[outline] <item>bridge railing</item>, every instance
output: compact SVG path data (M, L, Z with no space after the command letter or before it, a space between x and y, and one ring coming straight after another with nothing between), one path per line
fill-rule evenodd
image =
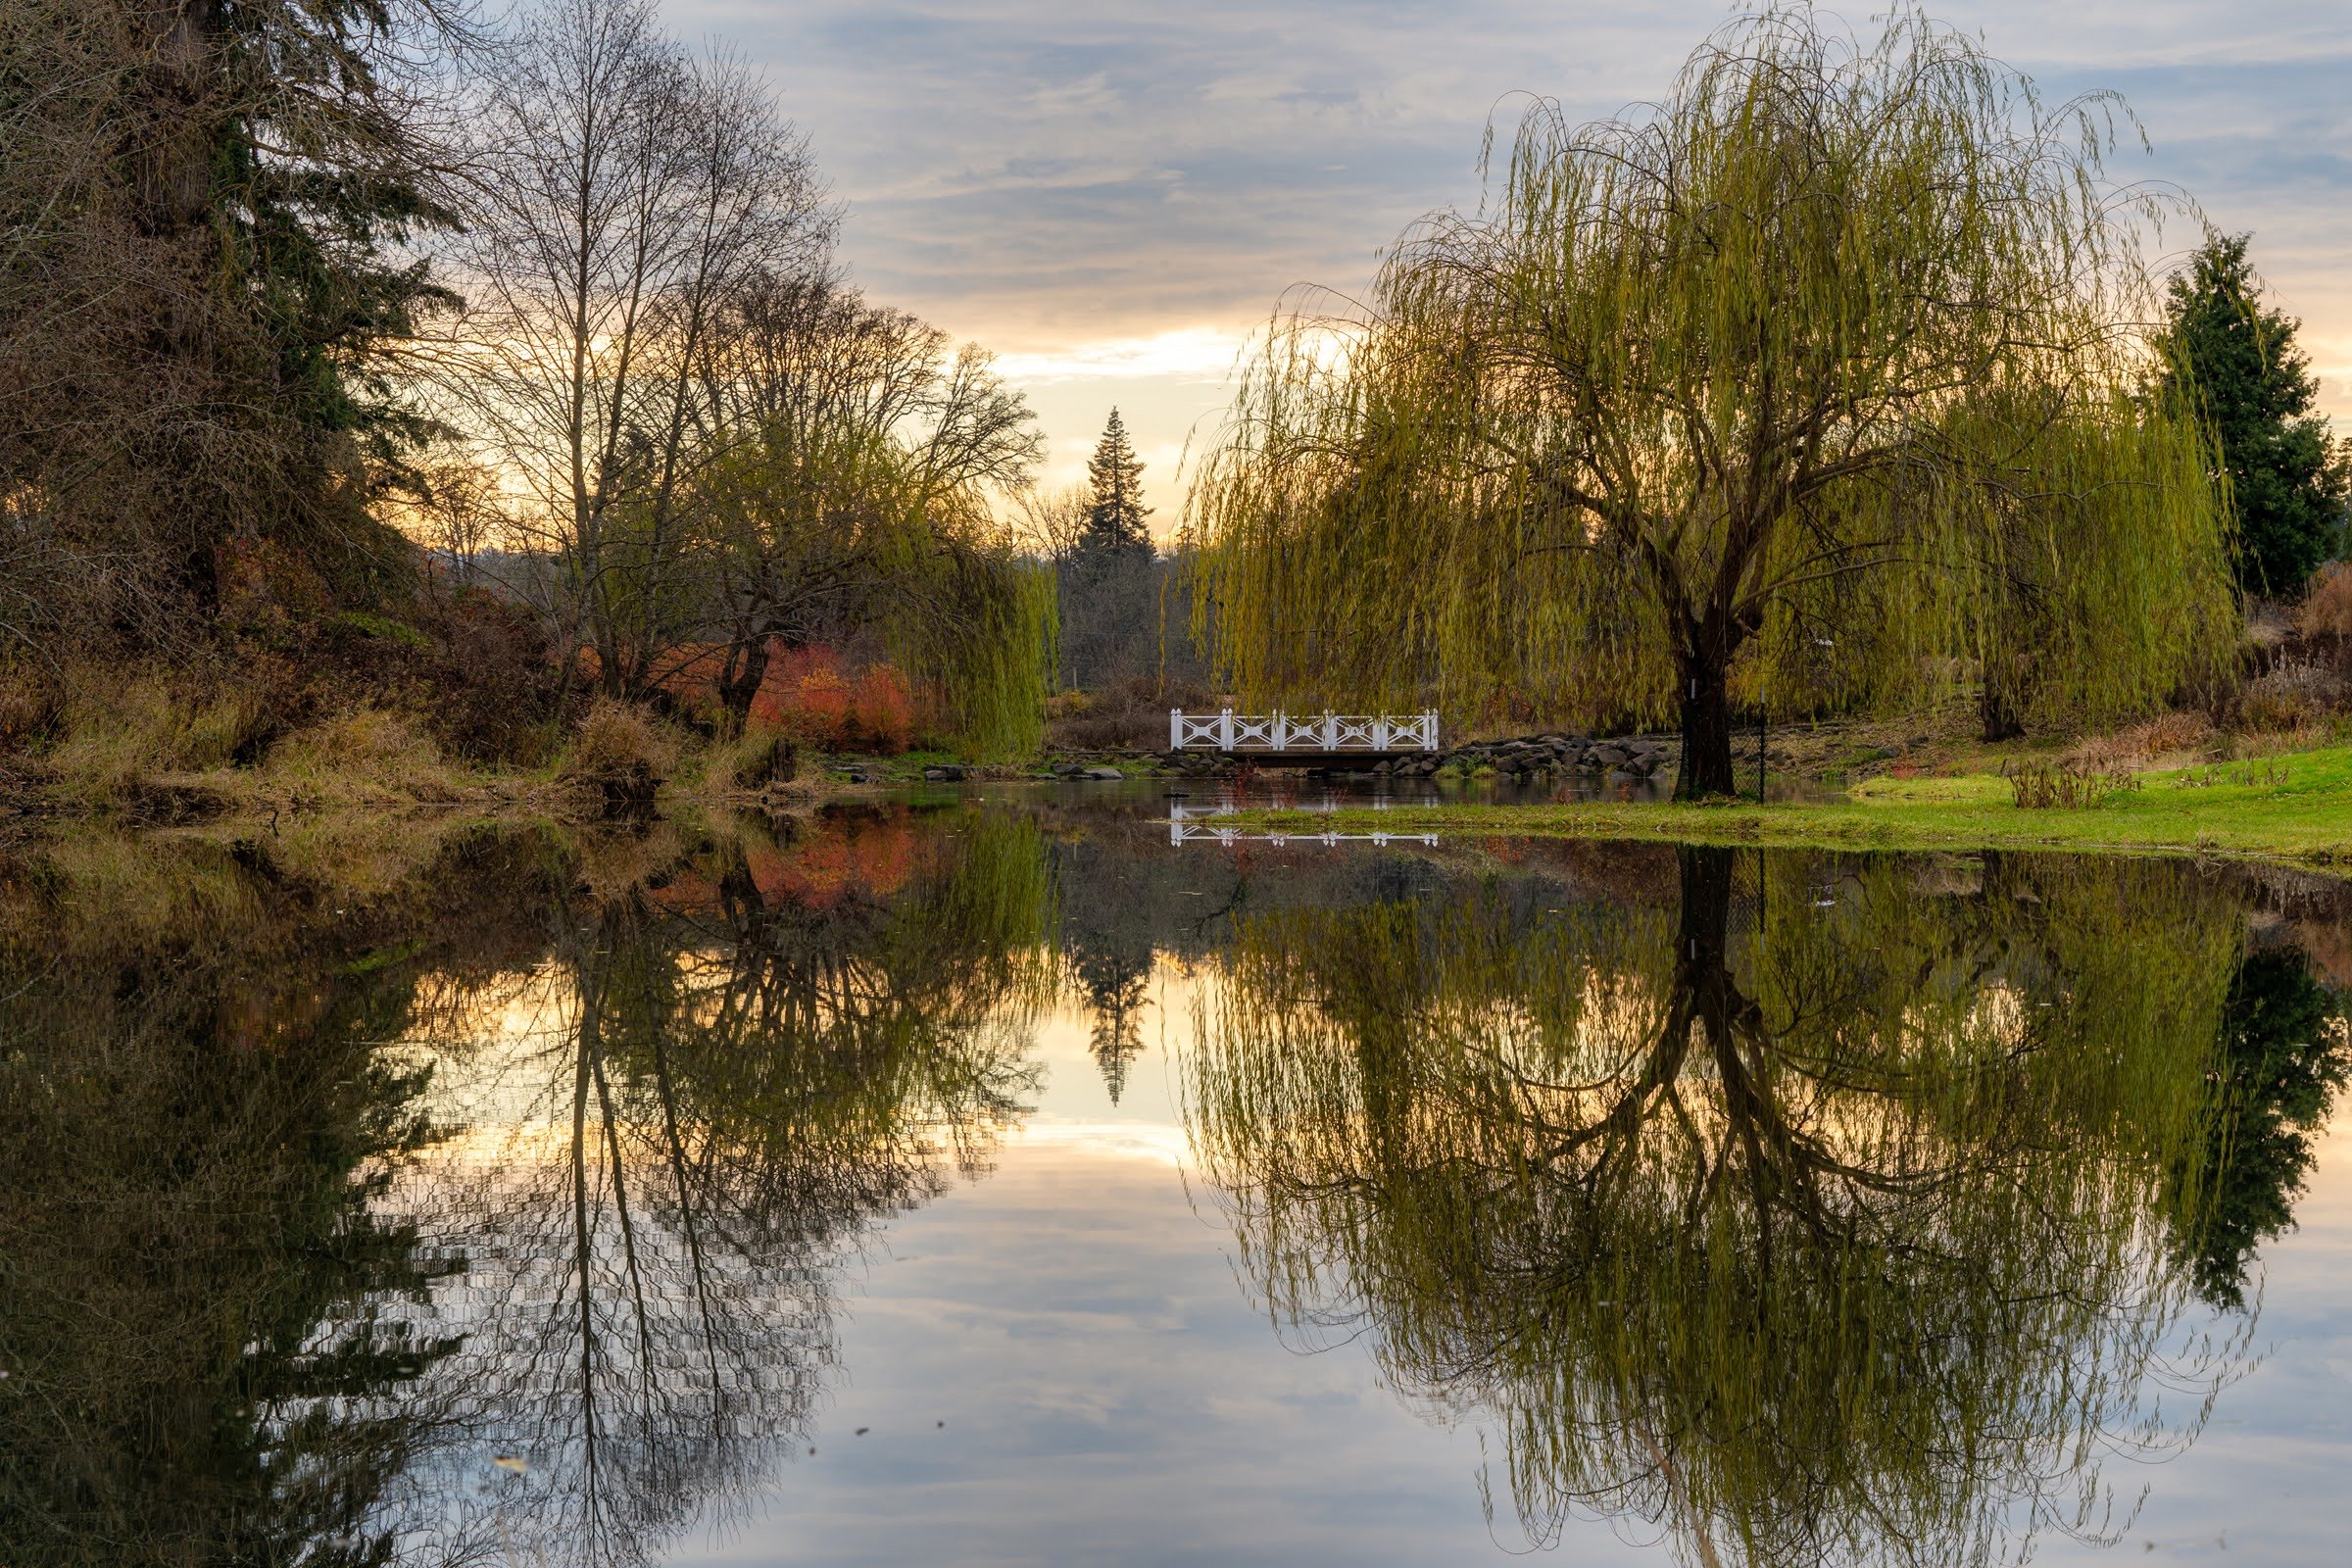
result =
M1438 714L1433 710L1403 715L1362 715L1347 714L1294 715L1278 711L1267 714L1244 714L1227 708L1214 713L1170 712L1169 744L1172 751L1194 750L1346 753L1436 752L1439 748Z

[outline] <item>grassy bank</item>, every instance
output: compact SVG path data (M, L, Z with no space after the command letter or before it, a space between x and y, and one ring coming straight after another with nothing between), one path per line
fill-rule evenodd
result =
M1253 811L1229 820L1254 830L1423 832L1804 847L1939 850L2004 848L2127 853L2191 853L2317 864L2352 864L2352 747L2335 746L2259 760L2169 769L2138 775L2139 788L2114 795L2092 808L2021 809L2006 779L1992 775L1872 781L1844 801L1820 804L1586 803L1563 805L1446 805L1323 812Z
M853 788L834 759L798 749L778 732L756 727L742 736L714 738L629 705L595 702L574 724L528 737L534 743L492 758L456 750L416 710L358 703L289 725L243 687L127 671L119 681L84 678L49 698L29 722L0 726L0 828L63 819L153 826L200 821L290 823L298 818L378 821L392 816L532 817L578 821L670 806L789 804ZM860 761L855 775L882 784L919 779L932 753Z

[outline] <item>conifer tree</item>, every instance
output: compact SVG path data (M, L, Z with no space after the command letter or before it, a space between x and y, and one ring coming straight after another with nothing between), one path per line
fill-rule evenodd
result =
M2260 301L2260 287L2247 257L2250 235L2215 235L2168 284L2165 392L2175 404L2194 408L2211 423L2230 481L2239 582L2250 592L2278 596L2296 591L2341 543L2348 491L2352 491L2352 461L2332 442L2327 418L2311 412L2318 385L2294 340L2300 322Z
M1140 477L1145 466L1136 458L1118 411L1114 408L1088 467L1092 498L1080 548L1094 550L1150 550L1150 539L1145 520L1152 510L1142 505Z

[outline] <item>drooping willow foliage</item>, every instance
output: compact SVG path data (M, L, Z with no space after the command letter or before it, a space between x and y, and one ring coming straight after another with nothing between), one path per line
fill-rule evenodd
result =
M1532 1539L1547 1542L1579 1511L1666 1532L1688 1559L1711 1563L1978 1563L2005 1558L2038 1528L2096 1535L2127 1522L2097 1471L2103 1451L2165 1446L2192 1433L2236 1348L2201 1336L2195 1283L2175 1243L2206 1222L2218 1024L2244 935L2238 910L2181 866L1993 861L1976 886L1937 886L1935 867L1777 856L1755 875L1728 850L1683 850L1681 912L1578 904L1543 916L1479 888L1412 902L1244 920L1191 1062L1188 1114L1209 1176L1234 1219L1248 1268L1278 1324L1311 1340L1361 1336L1405 1397L1494 1424L1511 1502Z
M1052 569L996 541L969 546L957 557L946 558L903 599L884 630L900 661L917 679L929 710L944 717L946 730L963 754L982 760L1007 760L1033 755L1043 742L1045 700L1054 663L1058 622L1057 598Z
M1692 56L1664 102L1626 119L1572 127L1548 100L1527 110L1482 207L1428 218L1390 251L1360 308L1293 308L1275 317L1192 499L1190 526L1212 554L1200 598L1233 679L1253 701L1411 705L1432 696L1465 716L1528 710L1587 721L1684 722L1686 790L1730 788L1726 704L1740 695L1788 710L1906 700L1992 668L2008 705L2042 722L2106 720L2151 706L2229 656L2234 606L2205 433L2143 400L2150 296L2138 244L2164 204L2109 180L2102 162L2129 111L2106 95L2052 105L1970 38L1904 10L1868 43L1832 30L1808 9L1776 7L1728 25Z

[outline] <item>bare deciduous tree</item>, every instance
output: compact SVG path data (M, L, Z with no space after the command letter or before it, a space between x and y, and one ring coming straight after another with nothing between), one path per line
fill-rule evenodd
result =
M691 556L680 503L698 472L731 444L714 365L720 306L756 275L804 271L821 256L833 222L804 142L753 73L723 54L695 59L660 29L650 1L547 0L488 73L463 148L471 182L467 232L450 257L469 305L438 356L438 385L449 407L526 490L536 538L564 562L553 614L566 656L590 649L605 689L633 695L661 677L660 661L702 612L682 578Z

